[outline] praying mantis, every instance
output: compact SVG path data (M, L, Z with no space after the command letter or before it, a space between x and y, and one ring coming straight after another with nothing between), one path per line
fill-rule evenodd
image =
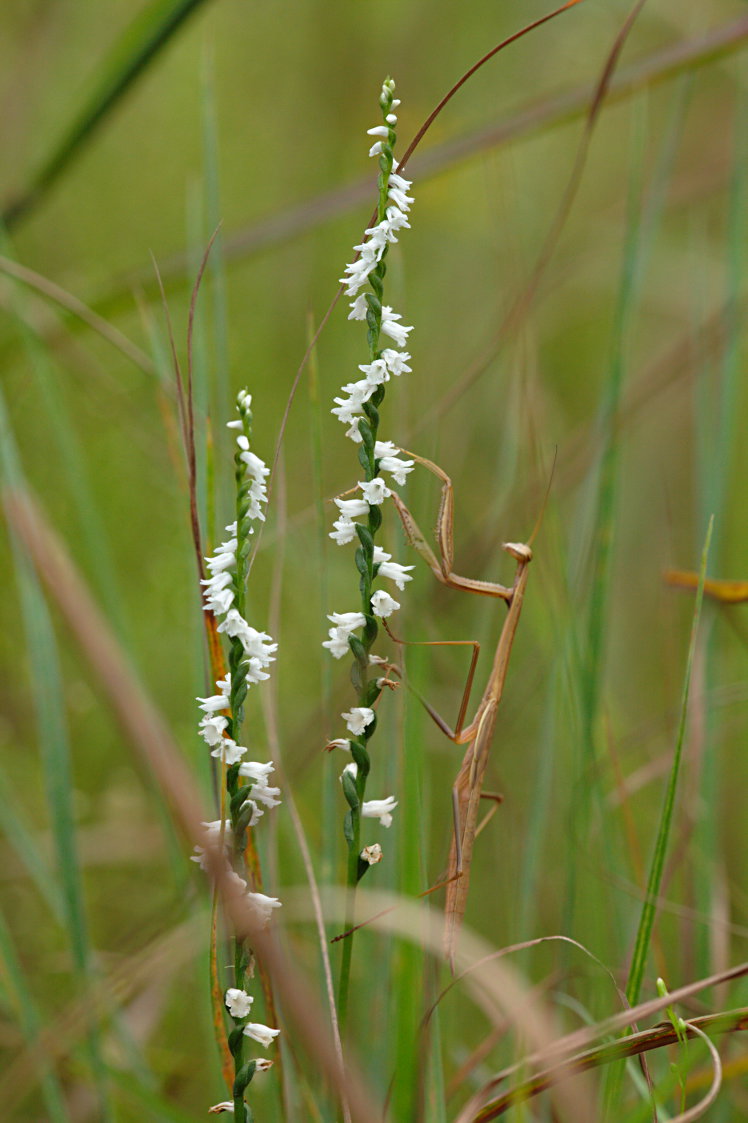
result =
M453 534L454 496L452 482L445 472L433 462L402 449L442 481L441 496L435 534L440 556L436 557L409 510L394 491L393 498L407 538L424 558L439 581L449 587L504 600L508 609L484 692L472 721L465 725L465 716L479 648L477 643L473 643L473 656L457 721L453 730L428 703L426 708L443 733L458 745L468 745L452 790L454 827L446 879L444 950L453 972L457 939L466 908L474 842L478 828L479 807L483 782L512 649L523 604L532 552L529 545L518 543L504 543L502 548L513 557L517 565L513 583L509 588L497 583L462 577L453 571Z

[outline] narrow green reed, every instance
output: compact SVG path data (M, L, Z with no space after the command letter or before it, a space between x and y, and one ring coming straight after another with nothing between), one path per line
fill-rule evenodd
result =
M0 911L0 974L3 980L4 1002L7 1010L12 1011L16 1018L23 1038L31 1049L38 1040L44 1025L44 1013L38 1009L35 999L27 982L27 977L21 957L15 947L11 933ZM70 1123L71 1117L67 1109L64 1094L53 1065L41 1050L38 1059L40 1088L49 1123Z
M640 277L643 230L641 225L643 132L639 118L634 116L631 171L628 188L627 220L621 267L621 277L612 336L612 348L601 399L599 420L600 442L599 466L592 505L593 515L590 547L589 607L584 626L580 687L581 740L580 777L573 815L576 846L584 852L589 842L589 832L594 809L603 806L597 766L602 754L601 726L604 674L608 637L613 558L621 480L620 475L621 443L617 420L629 370L629 359L627 346ZM578 893L578 865L571 861L566 892L565 929L573 928ZM614 928L620 928L620 922L613 921Z
M96 86L77 114L71 121L44 162L33 175L22 192L5 207L0 218L2 225L10 228L26 217L43 202L52 186L68 167L74 157L91 137L97 128L108 120L112 111L129 89L167 47L186 19L203 4L205 0L176 0L172 3L154 0L132 20L99 68Z
M329 599L329 555L326 526L326 517L322 468L323 454L323 417L320 393L320 374L317 348L312 347L309 359L307 384L308 392L308 424L310 460L315 500L319 596L320 612L324 615ZM338 833L336 821L336 811L337 793L330 782L323 782L322 798L321 838L319 874L323 884L333 882L336 862ZM326 659L320 667L320 698L323 712L329 714L332 710L332 669ZM316 330L310 316L307 321L307 343L311 345Z
M748 99L743 95L737 103L734 126L734 150L727 209L724 272L725 303L724 320L725 346L719 363L710 362L705 355L695 381L693 406L697 490L695 508L696 525L702 525L711 512L722 532L715 537L710 566L715 574L721 574L729 563L726 528L730 526L730 500L741 473L739 458L741 446L740 399L743 383L743 299L746 271L746 233L745 197L748 184ZM714 706L705 705L701 767L701 811L694 825L694 847L702 860L693 863L692 874L696 909L703 915L713 915L718 890L714 872L725 859L720 794L725 785L724 754L716 750L722 735ZM703 669L703 696L708 699L721 678L723 663L719 632L713 629L705 641ZM695 930L696 970L704 974L710 973L714 948L714 931L705 924Z
M343 282L347 296L353 297L349 319L366 321L369 362L358 366L365 377L342 387L348 398L336 398L332 412L348 427L346 435L359 445L358 458L365 477L357 483L361 498L336 500L340 515L330 536L340 545L359 540L354 560L359 576L360 612L331 613L329 639L323 644L336 659L352 653L351 681L357 695L357 705L342 715L351 736L331 743L350 752L352 759L340 778L348 807L343 826L348 849L347 870L348 901L346 931L352 928L356 886L370 866L381 860L382 850L378 843L362 848L362 818L378 818L388 828L396 802L392 796L384 800L364 800L371 767L369 746L378 722L374 709L385 686L395 685L386 676L386 661L371 652L379 634L378 619L386 618L401 606L387 592L373 588L377 577L390 577L401 590L410 578L409 568L395 563L375 541L382 524L381 504L393 494L379 473L386 470L400 486L414 463L398 458L395 444L379 440L380 410L389 378L409 371L409 353L382 344L382 334L403 349L411 328L399 324L401 317L383 302L388 250L400 229L409 227L407 216L412 200L407 193L411 183L398 175L394 154L398 101L394 96L395 82L385 79L379 101L383 123L367 131L375 140L368 155L379 157L377 222L366 231L366 240L355 248L359 256L346 267ZM349 934L343 942L338 993L338 1012L341 1028L346 1023L353 939ZM368 283L371 290L359 296L359 290Z
M642 909L637 937L626 988L627 1001L633 1006L638 1002L656 910L656 903L660 888L675 803L675 795L685 737L691 678L702 606L707 563L714 523L713 516L709 522L702 553L699 581L693 613L690 640L681 703L680 715L674 757L659 823L658 831L645 899Z
M53 868L41 875L57 887L49 899L65 931L72 965L79 985L86 991L94 985L97 971L90 940L89 923L84 898L82 865L75 830L75 818L72 749L68 728L60 655L49 610L37 577L24 555L17 540L11 535L11 547L33 691L32 707L41 761L54 855ZM93 1022L85 1035L85 1056L92 1078L98 1117L105 1123L114 1118L100 1026ZM24 473L4 395L0 392L0 486L11 488L25 487ZM0 972L5 984L16 975L9 962L14 956L10 933L4 933L0 950ZM43 1090L48 1103L60 1107L55 1074L39 1056L38 1061L44 1069ZM23 1023L28 1030L35 1026L35 1016L31 1007ZM23 975L18 974L13 990L19 997L24 986ZM40 1052L37 1033L26 1038L36 1054Z
M250 394L242 390L237 397L238 419L227 424L238 431L234 460L236 496L235 521L226 528L230 536L206 561L210 576L203 581L205 608L218 621L216 630L229 638L228 675L217 683L219 694L199 700L204 714L200 724L201 735L223 766L229 817L206 825L209 837L227 853L230 878L238 893L244 894L264 925L281 902L260 892L260 870L248 856L248 834L264 813L261 805L269 809L279 804L279 789L267 785L273 763L243 762L247 749L238 743L249 687L270 677L266 669L274 659L277 646L266 633L256 631L245 619L245 594L254 521L264 519L263 506L268 499L264 481L270 470L250 449L252 419ZM253 952L246 938L233 937L233 985L225 990L225 1004L234 1023L227 1036L234 1067L232 1101L214 1106L213 1112L231 1111L238 1123L252 1123L253 1114L244 1094L256 1072L269 1068L272 1062L244 1058L248 1038L267 1048L280 1031L248 1020L254 999L248 990L254 973ZM204 852L200 847L194 859L205 869ZM240 872L248 874L251 889Z
M679 721L674 755L659 821L657 834L629 972L625 992L627 1003L634 1007L639 1001L651 941L675 807L675 798L685 738L692 671L700 622L708 557L712 536L714 521L713 515L709 521L702 552L698 586L693 611L690 638L681 701ZM613 1119L620 1103L620 1088L623 1070L622 1065L613 1065L609 1070L604 1089L603 1119Z

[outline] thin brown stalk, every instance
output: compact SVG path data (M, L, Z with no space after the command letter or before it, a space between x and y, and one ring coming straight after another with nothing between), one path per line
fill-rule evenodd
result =
M399 172L403 169L429 129L439 115L463 85L497 54L502 50L534 30L581 2L581 0L568 0L564 4L525 26L493 47L465 72L443 97L421 126L408 146L398 166Z
M543 278L557 247L581 184L595 128L610 90L615 70L625 43L646 0L637 1L615 38L589 99L583 132L577 148L573 165L558 207L527 280L509 306L494 336L480 357L462 378L457 380L449 392L429 411L425 411L415 429L429 432L444 414L449 412L463 395L486 370L496 354L502 341L519 327L529 312Z
M189 307L187 331L187 378L185 410L186 423L185 442L185 450L188 458L190 485L191 512L193 517L193 535L195 532L194 525L198 526L195 547L199 553L202 564L202 553L199 540L200 536L196 510L196 461L193 382L193 338L196 307L199 294L212 247L221 229L220 222L209 239L201 260L192 290ZM180 383L180 393L184 393Z
M460 1113L459 1122L486 1123L506 1113L511 1107L528 1100L551 1088L559 1080L564 1080L595 1068L678 1043L678 1035L669 1021L616 1042L592 1049L569 1059L562 1065L551 1066L510 1090L475 1112ZM688 1123L701 1117L716 1098L722 1083L722 1068L719 1055L707 1034L714 1035L748 1030L748 1007L688 1020L685 1024L685 1037L702 1039L709 1049L713 1065L713 1079L708 1092L698 1104L672 1119L670 1123Z
M471 1099L458 1117L457 1123L482 1123L497 1116L481 1113L490 1111L497 1102L491 1098L495 1090L520 1071L528 1067L545 1066L532 1080L552 1072L555 1078L543 1087L550 1087L562 1071L574 1073L576 1064L585 1062L585 1068L596 1067L599 1062L587 1063L589 1055L599 1057L601 1050L614 1050L604 1054L610 1061L630 1055L624 1051L634 1041L640 1039L641 1033L602 1047L594 1045L595 1041L650 1017L691 998L696 994L713 986L743 977L748 974L748 963L742 963L724 972L690 983L656 999L650 1000L603 1020L596 1025L576 1031L557 1040L549 1049L524 1057L522 1061L503 1070L490 1079ZM723 1016L734 1019L733 1029L748 1029L748 1009L742 1008ZM668 1021L663 1030L678 1040L672 1026ZM644 1038L654 1031L642 1031ZM615 1053L616 1048L625 1052Z

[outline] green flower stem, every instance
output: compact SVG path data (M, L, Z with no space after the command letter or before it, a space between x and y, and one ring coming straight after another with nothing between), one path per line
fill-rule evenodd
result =
M254 1116L250 1106L244 1098L245 1092L254 1074L255 1068L255 1061L244 1062L244 1052L245 1038L240 1024L229 1033L229 1048L234 1058L235 1072L235 1078L232 1093L232 1098L234 1106L234 1119L240 1123L254 1123Z
M376 718L367 728L360 739L351 740L351 752L358 769L355 783L347 784L344 776L343 788L350 807L343 826L348 848L347 871L346 936L343 942L338 991L338 1015L341 1034L346 1028L354 933L355 899L356 888L367 867L360 859L361 845L361 813L370 766L367 744L376 728ZM375 537L381 526L382 518L380 507L371 504L366 527L356 525L360 544L356 551L356 565L360 575L361 610L366 620L361 637L351 636L349 642L354 659L351 671L351 681L358 694L358 706L372 708L382 692L370 668L369 655L380 631L371 609L372 585L378 568L374 563ZM360 445L358 458L368 483L377 477L379 468L375 453L379 422L379 408L384 400L385 388L382 384L363 406L364 416L359 423ZM386 257L389 247L385 247L380 260L368 277L373 292L366 294L367 310L366 321L370 363L380 358L380 342ZM389 125L388 137L379 158L378 192L378 223L386 218L389 178L394 162L392 153L396 138L395 130ZM392 108L393 93L386 82L380 104L385 121Z
M250 872L253 888L262 889L258 856L247 832L253 806L247 802L252 786L241 783L238 763L227 767L225 779L233 841L233 867ZM250 485L240 451L235 453L236 507L236 564L233 584L234 606L241 616L245 616L245 596L251 540ZM254 1062L245 1062L244 1055L246 1041L241 1024L235 1024L228 1036L229 1047L234 1060L234 1080L233 1093L234 1117L237 1123L253 1123L254 1115L244 1096L254 1073ZM248 691L244 647L240 639L232 637L228 657L231 687L229 696L230 714L227 733L234 741L239 742L245 699ZM234 987L246 990L251 978L252 950L245 938L234 937ZM240 410L243 434L251 444L252 411L246 406ZM262 984L269 1010L273 1009L272 995L263 973Z
M360 812L350 812L351 824L351 837L349 842L347 880L348 889L346 903L345 930L348 934L343 941L338 993L338 1018L341 1035L345 1032L347 1021L349 988L353 943L353 932L355 905L355 891L358 880L358 856L360 845Z

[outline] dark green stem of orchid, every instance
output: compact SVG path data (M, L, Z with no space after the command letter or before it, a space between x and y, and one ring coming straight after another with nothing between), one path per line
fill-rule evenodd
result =
M228 1040L229 1048L234 1058L235 1076L232 1092L232 1097L234 1108L234 1118L242 1123L254 1123L254 1115L249 1105L244 1098L245 1092L253 1077L256 1069L256 1061L244 1062L243 1055L245 1040L241 1025L237 1025L230 1033Z
M348 848L346 914L338 990L338 1017L341 1034L346 1027L352 953L356 887L368 867L361 859L361 813L370 766L367 744L376 729L376 717L358 739L350 741L352 757L358 769L355 781L350 775L343 775L343 789L349 808L345 818L344 833ZM355 557L359 578L361 609L366 621L361 636L350 635L349 643L354 659L351 671L351 682L358 693L358 707L373 708L381 692L376 676L371 673L369 656L379 632L377 621L371 611L372 585L378 569L374 562L375 537L382 523L381 507L371 504L366 527L357 524L359 543ZM358 457L368 483L380 473L375 451L379 424L379 408L384 400L385 388L382 384L362 407L365 415L359 423L360 444ZM387 250L386 246L380 260L368 277L373 292L366 294L367 311L366 320L370 363L379 359L384 284ZM378 198L378 223L386 217L389 178L394 164L393 152L396 136L394 129L388 125L389 133L379 158ZM386 92L386 82L380 104L384 120L392 110L393 91Z
M234 606L243 617L245 613L245 594L250 546L251 521L248 515L250 504L250 486L247 480L245 466L238 451L235 458L237 548L234 584ZM242 868L248 825L252 815L253 805L247 801L252 785L242 785L238 763L228 767L226 771L226 787L233 842L233 867ZM241 1024L235 1024L229 1035L229 1047L234 1060L234 1081L233 1092L234 1118L242 1123L253 1123L254 1116L243 1095L254 1074L255 1062L244 1062L245 1039ZM232 637L229 652L229 670L231 686L229 698L230 712L227 733L232 740L239 742L244 703L248 689L244 665L245 653L241 640ZM234 938L234 986L245 991L253 953L245 939ZM251 410L241 409L244 436L251 440Z

